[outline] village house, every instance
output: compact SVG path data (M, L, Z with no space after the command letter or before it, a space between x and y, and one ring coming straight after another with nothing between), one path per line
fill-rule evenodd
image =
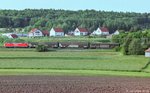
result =
M53 37L57 36L61 36L60 37L64 36L64 32L62 28L52 28L50 31L49 36L55 36Z
M146 50L145 51L145 57L150 57L150 48Z
M118 30L117 30L112 34L115 35L119 35L120 34Z
M42 31L43 35L43 36L48 37L49 35L49 31L46 30Z
M39 29L35 28L33 29L28 33L28 37L39 37L43 36L42 30L41 32Z
M88 35L88 30L85 28L76 28L74 32L74 36L84 36Z
M27 37L28 35L29 34L21 33L17 33L15 34L19 37Z
M105 36L109 35L109 30L105 27L100 27L91 34L93 35L105 35Z
M18 38L18 36L16 34L12 33L4 33L6 34L2 34L2 36L6 36L6 37L14 39L12 38Z

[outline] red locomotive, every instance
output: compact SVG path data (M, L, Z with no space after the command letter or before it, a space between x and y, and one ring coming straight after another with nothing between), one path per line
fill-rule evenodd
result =
M29 47L29 44L27 43L6 43L5 42L4 47L9 48L25 48Z

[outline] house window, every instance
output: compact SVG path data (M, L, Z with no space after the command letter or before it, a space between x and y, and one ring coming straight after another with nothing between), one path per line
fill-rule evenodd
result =
M34 33L37 35L40 35L40 32L38 31Z
M76 33L79 33L79 31L76 31Z

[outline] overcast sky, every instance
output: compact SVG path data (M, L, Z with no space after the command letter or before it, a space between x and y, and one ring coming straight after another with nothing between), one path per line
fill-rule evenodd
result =
M41 9L39 8L47 9L54 8L52 9L57 9L74 10L80 10L91 9L100 10L111 11L115 11L132 12L149 12L150 14L150 0L1 0L0 3L0 9L17 9L17 10L29 8L34 9Z

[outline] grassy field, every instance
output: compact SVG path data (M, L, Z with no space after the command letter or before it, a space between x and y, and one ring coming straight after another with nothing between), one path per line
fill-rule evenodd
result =
M36 69L40 74L40 70L42 72L41 75L45 70L48 74L48 72L51 72L52 75L52 71L56 71L59 73L61 72L65 74L66 73L75 73L79 74L79 73L83 75L87 73L91 73L91 75L96 74L96 70L99 74L104 74L105 71L120 71L117 73L127 72L135 72L140 73L149 61L149 58L145 58L143 55L135 56L125 56L118 52L113 52L113 50L91 50L73 50L61 49L56 51L46 52L35 52L35 50L31 49L9 49L3 48L5 49L0 49L0 74L6 74L10 72L8 71L13 71L14 68L14 74L16 70L19 73L18 71L23 71L25 74L26 72L25 71L31 71L31 72L30 73L34 74L32 71L35 72L36 72ZM77 73L78 71L82 71L78 73Z

